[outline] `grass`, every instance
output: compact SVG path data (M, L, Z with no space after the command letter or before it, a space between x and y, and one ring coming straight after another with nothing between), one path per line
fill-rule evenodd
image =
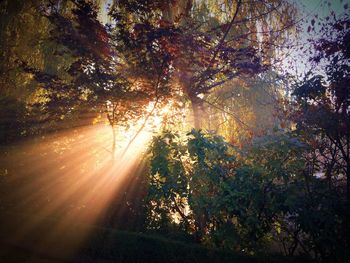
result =
M146 262L159 263L169 262L170 263L198 263L213 263L218 262L222 263L235 262L249 263L270 262L301 262L301 259L289 258L276 255L249 256L244 254L225 250L208 248L197 244L181 242L168 239L157 236L140 233L127 232L106 228L87 225L82 225L77 222L73 222L58 231L54 231L59 224L59 220L47 219L39 219L32 216L5 214L0 221L0 239L1 245L0 262L7 262L107 262L130 263Z

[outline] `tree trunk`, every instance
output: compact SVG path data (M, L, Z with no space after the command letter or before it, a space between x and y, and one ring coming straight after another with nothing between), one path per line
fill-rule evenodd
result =
M191 9L193 4L193 0L180 0L176 1L169 1L169 3L168 4L164 4L162 10L164 19L171 23L172 23L176 22L174 21L181 18L180 23L184 21L183 17L184 18L188 17L190 14Z
M113 125L111 126L112 130L112 141L111 156L112 161L114 164L115 159L116 143L116 133L115 126Z
M191 102L192 109L193 115L193 124L195 129L199 129L202 128L203 124L202 121L203 109L202 102L197 98L190 98Z
M347 201L350 206L350 164L348 161L347 165L346 176L346 187Z

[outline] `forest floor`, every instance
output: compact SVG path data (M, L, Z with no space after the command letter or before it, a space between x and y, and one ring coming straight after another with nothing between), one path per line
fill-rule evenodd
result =
M266 255L250 256L232 251L217 249L212 249L196 244L176 241L158 236L129 232L72 222L57 231L52 230L57 229L60 223L58 220L3 212L0 218L0 262L47 263L63 262L90 263L96 262L107 263L111 262L126 263L148 262L159 263L169 262L178 263L190 262L195 263L209 263L248 262L253 263L272 262L303 262L297 258L289 258L278 255ZM25 232L20 227L24 224L32 227ZM19 227L22 231L18 231Z

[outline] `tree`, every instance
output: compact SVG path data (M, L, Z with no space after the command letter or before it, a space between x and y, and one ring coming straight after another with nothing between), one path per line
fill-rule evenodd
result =
M42 18L35 8L38 1L1 1L0 6L1 17L0 21L1 25L0 33L1 37L0 46L1 51L0 70L0 96L2 97L1 110L4 115L4 126L1 140L12 140L21 136L36 133L38 124L44 119L45 113L38 116L32 104L33 99L39 92L35 84L32 80L32 76L21 69L16 62L18 59L25 60L39 68L49 68L49 61L55 64L63 65L62 61L58 61L53 59L48 59L48 51L51 47L41 42L48 36L48 21ZM31 46L31 53L28 52L28 46L29 42ZM13 115L14 111L18 112Z
M113 133L112 153L114 157L116 142L116 127L131 125L128 121L138 119L147 106L149 96L146 90L138 90L133 88L129 80L118 71L120 64L115 57L117 52L115 48L113 48L108 30L97 19L98 12L96 7L93 3L84 1L65 1L65 11L60 5L39 3L35 7L41 14L44 19L49 22L49 38L44 40L50 45L55 44L55 57L61 57L65 62L65 72L63 73L59 70L51 70L47 68L40 68L26 59L17 58L17 64L38 83L45 97L43 105L45 111L49 116L49 120L59 121L68 117L71 113L78 112L82 118L89 113L97 114L101 111L105 113ZM42 104L39 100L31 105Z
M27 59L17 58L21 68L39 84L41 94L45 94L47 99L33 105L37 108L46 110L45 114L56 121L80 111L95 112L104 108L115 138L115 126L129 126L131 120L145 119L139 130L140 132L155 111L172 100L178 100L179 96L186 97L193 107L195 127L201 126L202 96L229 80L240 76L257 74L265 69L268 63L265 54L272 38L277 39L281 37L272 33L279 28L268 28L266 22L273 17L279 22L277 27L287 28L292 25L290 18L282 20L278 15L279 9L291 10L291 6L284 2L277 1L270 5L254 2L254 7L240 1L223 1L223 10L218 10L210 1L200 4L190 1L165 2L161 1L118 1L113 4L110 11L111 24L104 26L98 20L98 7L92 2L80 0L45 5L39 1L33 3L33 8L41 10L42 18L48 25L49 39L45 39L44 44L54 48L55 56L47 56L45 62L48 66L42 69ZM256 37L260 21L264 21L263 39L260 44ZM65 62L56 66L52 65L53 57L58 57Z
M259 42L247 40L247 36L258 34L256 27L260 20L267 19L268 15L276 16L278 8L291 9L287 3L277 1L275 6L258 3L244 3L240 1L223 1L224 10L210 10L216 6L205 2L199 5L191 1L160 2L156 1L138 1L118 1L110 11L116 22L115 28L116 38L121 47L128 47L128 60L134 61L136 57L145 56L146 59L133 63L134 66L142 66L137 72L142 71L147 60L157 54L158 61L157 65L165 65L164 78L170 81L165 94L182 93L190 100L194 115L194 126L198 129L201 124L202 95L210 92L213 88L221 85L227 81L242 75L252 75L257 74L266 68L262 61L263 53L267 47L265 39L272 37L272 31L264 31L264 51L259 52ZM286 28L291 26L290 20L286 19L284 26ZM166 58L167 63L162 63L162 58ZM242 18L245 16L249 17L249 19ZM249 8L250 4L255 6Z
M297 84L294 93L297 110L296 110L294 119L297 125L297 129L301 132L305 133L307 141L315 148L315 157L317 161L315 169L323 173L328 179L331 186L332 184L332 179L345 179L346 183L346 193L348 201L350 200L350 158L349 154L350 146L350 117L349 112L350 92L348 86L350 78L350 71L349 64L350 56L348 42L350 35L349 28L349 17L345 16L344 18L338 19L331 23L329 22L323 25L323 37L314 43L316 53L312 60L317 64L324 63L325 75L313 75L309 73L302 82Z
M350 57L348 41L350 36L349 25L349 15L339 18L333 17L333 21L327 19L321 26L322 38L313 41L314 53L312 60L315 68L320 67L322 71L318 74L311 72L301 81L297 83L293 95L294 100L292 105L296 108L292 113L296 128L295 133L308 145L309 149L304 155L307 165L304 175L304 179L307 193L303 200L308 208L297 214L297 221L303 231L309 235L305 240L311 240L311 246L316 256L326 261L342 261L347 256L349 229L350 172L349 167L350 133L350 125L349 104L350 100L349 85L349 61ZM312 211L310 215L307 209ZM319 180L314 179L317 175ZM340 241L343 245L339 246Z
M181 230L193 236L197 241L217 246L243 251L256 253L271 241L271 233L277 223L282 224L279 218L288 213L287 193L294 181L295 175L304 167L300 154L304 148L298 140L282 133L262 138L251 147L240 150L224 141L223 137L193 130L184 137L180 137L177 133L165 132L159 136L154 138L151 148L149 183L150 187L146 206L149 210L149 227L163 231L172 224L178 224Z

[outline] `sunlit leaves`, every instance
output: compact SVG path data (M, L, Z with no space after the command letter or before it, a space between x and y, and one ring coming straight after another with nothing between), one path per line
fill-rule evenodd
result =
M273 219L276 215L285 212L280 209L285 206L282 185L294 181L304 164L298 156L303 147L297 140L282 134L264 138L247 152L240 152L221 137L214 134L207 133L197 130L193 130L184 137L168 131L154 138L151 148L150 190L149 197L153 202L160 201L158 209L164 213L157 215L161 218L166 215L171 222L171 215L175 212L174 203L167 200L172 197L182 197L187 213L179 217L179 221L190 227L183 230L206 242L212 242L220 246L238 249L257 249L272 227ZM150 204L149 208L156 214L154 206Z

